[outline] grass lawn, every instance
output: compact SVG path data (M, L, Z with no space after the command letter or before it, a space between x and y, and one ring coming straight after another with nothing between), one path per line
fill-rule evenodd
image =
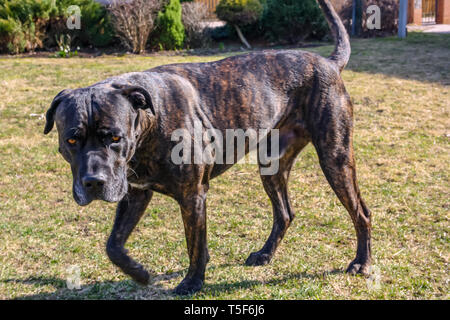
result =
M271 204L263 190L255 165L238 165L212 182L208 204L208 235L211 260L208 266L203 290L188 299L449 299L449 226L450 58L450 36L412 33L406 41L390 38L353 41L353 55L343 77L354 102L355 118L355 146L359 180L362 194L373 213L373 258L376 281L345 275L344 270L355 255L356 236L349 216L327 183L320 169L315 151L311 145L302 152L291 174L290 193L296 217L271 264L263 267L247 267L242 265L249 253L260 248L269 234L272 222ZM181 62L213 61L226 56L137 56L59 59L55 58L0 57L0 299L41 299L180 299L170 293L187 271L188 259L181 217L175 201L156 193L146 214L127 244L130 254L156 275L148 288L137 285L110 263L105 252L105 243L113 223L115 205L97 202L83 208L76 205L71 194L72 179L69 167L57 152L57 136L54 130L49 136L42 135L45 120L38 116L46 111L55 95L62 89L81 87L120 73L143 70L162 64ZM81 290L69 290L66 286L67 267L77 265L81 272ZM328 45L309 49L327 56L334 48Z

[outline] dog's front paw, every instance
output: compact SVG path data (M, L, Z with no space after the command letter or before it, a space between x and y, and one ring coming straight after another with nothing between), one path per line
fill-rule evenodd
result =
M135 281L141 285L148 285L150 281L150 275L148 271L146 271L141 265L141 268L138 268L131 271L132 270L128 270L128 272L127 272L133 279Z
M263 253L257 252L255 252L250 254L245 263L248 266L260 266L265 265L269 263L271 259L271 255Z
M182 282L174 289L174 293L178 295L185 295L192 294L196 292L200 291L203 285L203 281L201 279L197 278L186 278L182 280Z
M367 277L368 276L370 275L370 263L368 262L362 262L357 259L354 259L349 265L346 271L346 273L353 275L360 274L361 274Z

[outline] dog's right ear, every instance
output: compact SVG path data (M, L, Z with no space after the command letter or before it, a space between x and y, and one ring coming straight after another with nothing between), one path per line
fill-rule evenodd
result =
M48 134L52 129L54 125L54 119L57 107L63 99L68 91L69 90L65 89L57 94L53 100L50 107L46 113L46 124L44 130L44 134Z
M155 110L153 104L152 99L148 91L144 88L140 86L135 85L121 84L115 83L111 86L116 89L131 102L133 108L138 109L148 109L155 116Z

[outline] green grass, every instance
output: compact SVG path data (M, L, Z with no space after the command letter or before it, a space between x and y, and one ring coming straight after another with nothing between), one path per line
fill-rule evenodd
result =
M208 203L208 234L211 259L207 269L204 290L187 298L198 299L449 299L449 170L450 36L413 33L404 41L391 38L353 41L353 56L343 76L355 107L355 144L359 181L363 196L373 212L373 260L379 271L379 288L368 286L365 278L348 276L343 272L355 254L355 233L349 216L329 187L320 169L314 149L310 145L302 152L291 175L290 193L296 217L271 264L263 267L247 267L242 265L249 253L261 247L269 233L272 221L271 206L259 180L256 166L238 165L212 182ZM71 174L68 166L57 152L57 137L54 132L48 136L43 135L44 118L29 116L44 113L55 95L62 89L84 86L120 73L143 70L166 63L216 60L224 56L179 56L73 58L69 59L0 57L0 298L51 299L178 299L171 292L187 271L188 259L179 209L175 201L156 194L144 217L127 244L130 254L156 275L148 288L137 285L110 263L103 249L114 219L114 205L97 202L87 207L77 207L71 196ZM81 290L68 290L66 284L67 268L77 264L81 271ZM332 45L310 49L325 55L331 53Z

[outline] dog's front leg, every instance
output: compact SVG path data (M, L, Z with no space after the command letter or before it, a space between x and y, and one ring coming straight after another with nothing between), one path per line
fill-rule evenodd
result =
M203 284L206 265L209 260L207 244L206 215L206 192L204 192L184 197L179 201L183 220L186 238L188 253L190 261L190 265L187 274L180 284L175 288L175 293L183 295L193 293L199 291Z
M151 199L153 192L149 190L141 190L131 189L127 195L119 202L116 212L116 217L112 231L107 243L106 251L111 261L116 265L124 272L132 277L136 281L141 284L148 284L150 276L143 266L135 261L127 255L127 251L124 247L126 241L145 211Z

